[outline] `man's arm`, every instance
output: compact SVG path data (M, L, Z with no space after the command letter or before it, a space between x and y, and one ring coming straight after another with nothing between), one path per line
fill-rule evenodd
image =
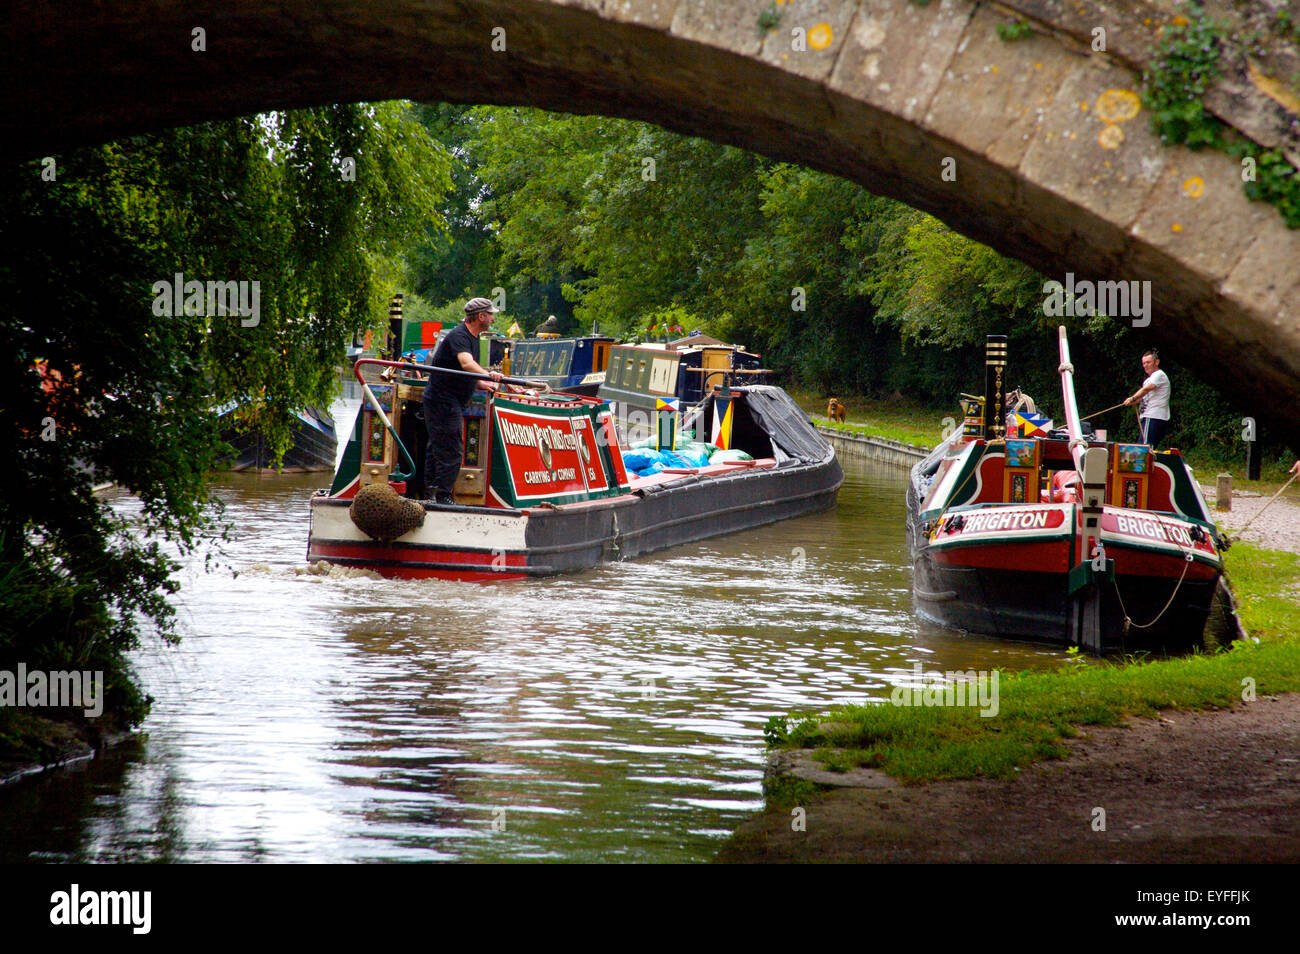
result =
M1144 395L1157 389L1155 384L1144 383L1141 388L1123 402L1125 406L1138 402Z
M482 381L477 382L477 388L485 390L495 390L495 382L500 380L504 376L497 372L491 372L481 367L473 358L470 352L462 351L457 354L457 358L464 371L491 376L492 382Z

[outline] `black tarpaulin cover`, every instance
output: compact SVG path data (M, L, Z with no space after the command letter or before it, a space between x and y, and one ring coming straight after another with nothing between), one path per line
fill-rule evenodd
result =
M802 409L781 388L770 386L750 386L744 391L747 408L754 419L767 433L772 443L778 463L785 459L813 462L824 460L833 453L832 448L822 435L817 432Z

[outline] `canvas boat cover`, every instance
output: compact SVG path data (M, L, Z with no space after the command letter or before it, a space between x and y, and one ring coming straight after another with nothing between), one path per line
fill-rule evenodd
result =
M752 386L745 389L746 403L751 416L769 435L778 465L787 459L809 463L823 461L834 452L822 435L816 431L807 415L784 390L773 386Z

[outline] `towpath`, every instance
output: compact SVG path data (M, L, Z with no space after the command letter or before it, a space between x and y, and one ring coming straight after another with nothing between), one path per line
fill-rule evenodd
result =
M744 823L718 857L721 862L1208 862L1213 863L1300 862L1300 695L1270 696L1217 713L1164 712L1157 720L1136 720L1122 728L1095 729L1071 742L1072 756L1062 761L1036 763L1011 781L978 780L866 789L838 789L808 801L803 831L797 831L793 813L766 812Z

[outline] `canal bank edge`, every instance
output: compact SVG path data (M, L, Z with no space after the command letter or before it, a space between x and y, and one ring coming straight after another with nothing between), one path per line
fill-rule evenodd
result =
M135 730L120 729L88 731L86 726L27 713L20 726L9 725L0 741L0 788L34 776L86 762L126 742L143 736Z
M1253 636L1228 654L1186 657L1219 685L1223 699L1188 705L1176 688L1158 678L1143 686L1147 712L1126 712L1114 723L1081 725L1077 718L1055 743L1053 755L1013 769L1009 776L899 782L877 769L857 767L831 750L834 767L851 771L835 777L810 749L773 749L765 779L766 809L745 821L714 859L719 862L932 862L1300 861L1300 686L1299 609L1291 596L1300 562L1295 554L1244 547L1252 558L1239 572L1238 595L1248 607L1246 622ZM1068 668L1034 675L1063 694L1078 672ZM832 714L815 730L831 737L851 728ZM1109 667L1112 674L1157 673L1161 663Z
M742 823L714 860L720 863L1245 863L1294 863L1300 861L1300 770L1295 759L1280 756L1300 748L1300 694L1290 693L1216 712L1168 712L1119 727L1095 728L1071 741L1068 762L1038 762L1011 780L970 779L923 784L842 788L815 794L800 791L796 803L771 806Z
M909 469L929 453L929 449L884 438L837 429L820 424L814 420L815 429L826 438L838 455L845 459L865 460L890 464Z

